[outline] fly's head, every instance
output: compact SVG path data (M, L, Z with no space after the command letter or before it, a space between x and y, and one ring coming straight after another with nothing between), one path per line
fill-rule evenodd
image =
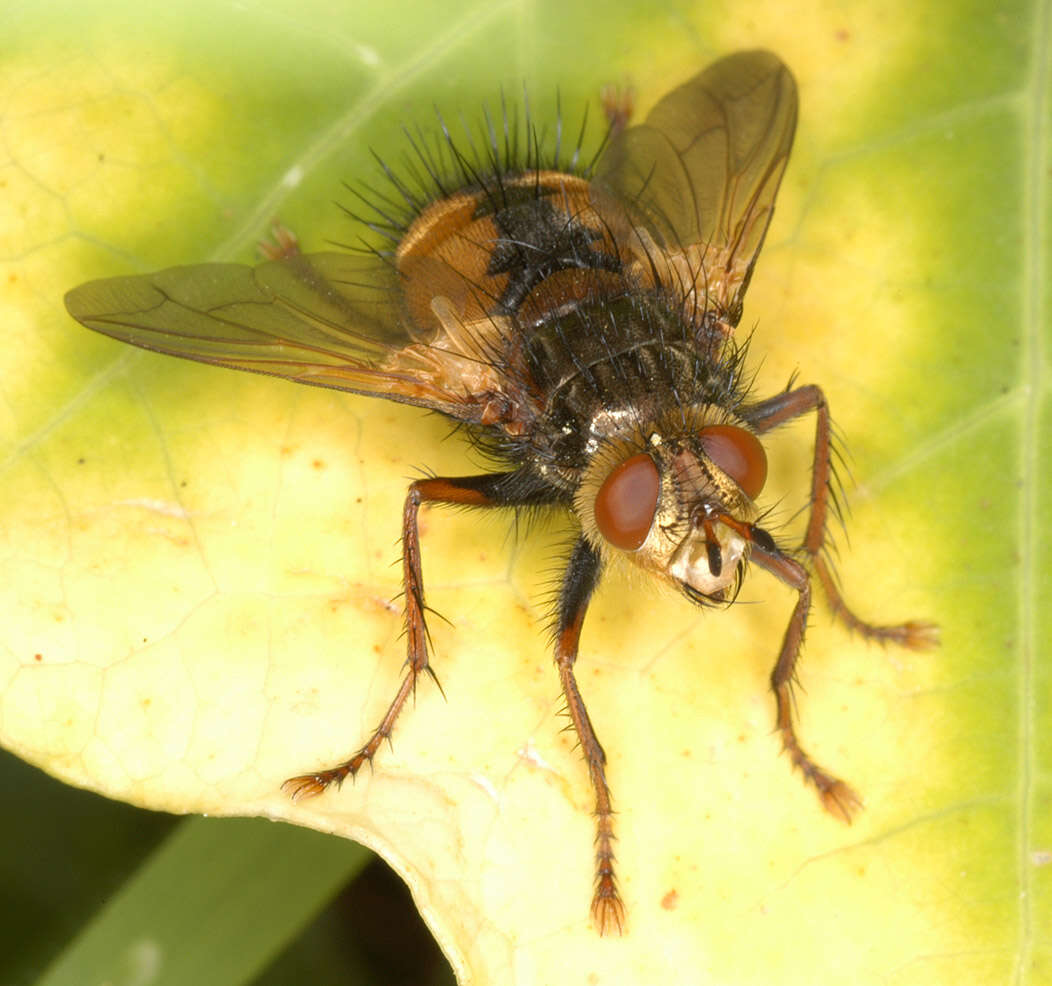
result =
M685 429L681 419L674 430L660 426L604 441L589 464L574 503L586 535L607 557L619 551L644 569L672 582L696 602L721 602L732 596L752 544L773 550L771 538L753 523L758 514L754 502L763 488L767 473L766 454L758 438L744 423L709 414L699 410Z

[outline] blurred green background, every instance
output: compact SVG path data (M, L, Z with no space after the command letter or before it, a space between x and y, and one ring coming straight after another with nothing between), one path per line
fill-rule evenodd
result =
M250 983L265 986L385 983L389 986L436 986L454 982L452 972L417 914L403 882L364 847L312 831L258 819L186 819L138 809L63 785L5 752L0 754L0 843L7 848L0 855L0 982L8 986L88 986L92 983L131 986L140 982L170 986Z

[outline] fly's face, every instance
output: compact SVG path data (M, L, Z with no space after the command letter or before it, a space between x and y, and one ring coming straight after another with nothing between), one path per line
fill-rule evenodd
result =
M704 416L698 413L699 423L670 436L657 427L640 440L611 441L594 457L574 503L585 532L601 552L621 551L639 566L675 584L696 601L724 602L739 582L753 542L766 543L766 537L753 524L757 513L754 502L764 486L767 472L766 454L758 438L743 424L703 424Z

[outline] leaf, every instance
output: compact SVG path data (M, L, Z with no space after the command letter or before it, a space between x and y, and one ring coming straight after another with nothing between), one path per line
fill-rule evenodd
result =
M420 4L411 15L380 4L221 7L204 1L175 10L80 7L50 19L18 9L1 69L4 361L0 734L3 745L66 781L153 809L276 817L358 839L383 853L405 878L462 981L1037 982L1050 981L1050 789L1047 541L1047 429L1049 12L1019 5L982 22L951 6L924 14L857 4L842 9L681 5L658 16L644 6ZM600 940L588 924L593 827L588 776L565 726L546 633L546 603L568 528L557 521L516 541L502 519L433 509L422 520L428 602L453 625L432 618L437 667L447 698L424 686L371 775L313 802L290 803L279 791L283 779L349 754L380 717L400 678L397 537L406 480L422 467L453 476L479 468L441 420L407 409L136 353L83 331L63 313L61 295L80 280L206 260L246 260L276 217L313 249L354 236L333 200L348 204L341 180L375 175L369 148L398 164L405 125L428 124L434 103L452 120L526 81L537 107L558 83L565 106L593 99L601 83L631 76L642 109L719 53L762 45L779 52L801 83L801 124L773 224L745 304L759 392L777 391L794 371L824 387L851 456L850 539L840 538L840 573L849 598L874 619L933 618L943 625L943 649L922 655L867 648L815 611L800 672L801 731L810 750L862 790L868 809L850 829L827 817L778 753L767 678L793 599L757 571L730 612L704 612L631 583L607 584L584 626L580 686L609 757L629 934ZM772 449L772 502L788 524L802 501L810 439L806 422Z
M126 881L119 894L105 904L78 939L38 982L38 986L54 986L93 982L149 982L164 986L251 981L252 976L267 965L289 933L301 930L301 924L370 858L361 847L259 820L227 820L196 819L181 826L134 878Z

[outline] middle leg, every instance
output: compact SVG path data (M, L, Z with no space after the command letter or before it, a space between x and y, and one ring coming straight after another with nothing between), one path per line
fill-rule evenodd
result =
M396 693L380 723L361 748L350 757L337 765L286 780L282 788L294 799L317 796L332 784L340 785L348 776L354 777L365 764L371 763L382 744L389 741L396 722L410 696L414 694L419 676L425 673L435 677L429 659L422 569L417 518L421 504L427 502L474 507L514 506L542 502L543 491L532 487L514 472L455 478L429 478L416 481L409 488L403 511L402 547L403 585L405 602L406 672Z
M820 583L834 615L851 630L867 638L885 643L890 642L918 650L933 646L937 640L937 629L933 624L922 621L908 621L902 624L882 625L869 622L858 616L845 602L827 555L827 525L830 502L836 503L832 462L833 442L828 404L822 390L814 385L807 385L774 396L747 409L744 416L750 425L760 434L765 434L779 425L813 411L816 419L810 498L810 514L802 547Z

